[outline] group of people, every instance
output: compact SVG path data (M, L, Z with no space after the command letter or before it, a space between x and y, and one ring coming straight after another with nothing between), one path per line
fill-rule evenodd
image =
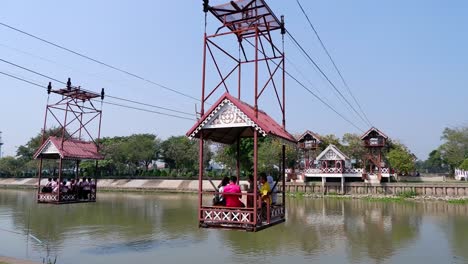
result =
M73 193L77 194L77 199L89 199L91 193L95 191L96 187L95 181L91 178L83 178L80 180L70 179L59 182L57 178L49 178L47 183L41 190L42 193L52 193L57 194L60 190L60 193L64 194Z
M249 175L249 187L247 191L247 207L253 207L256 199L259 203L259 206L263 207L267 204L271 205L276 204L277 200L277 196L276 187L272 176L268 176L264 173L260 173L260 181L258 185L258 189L259 199L257 199L253 196L254 190L254 179L253 175ZM236 176L224 177L219 186L218 193L215 197L213 204L217 206L236 207L245 207L245 204L241 200L242 194L240 186L238 184Z

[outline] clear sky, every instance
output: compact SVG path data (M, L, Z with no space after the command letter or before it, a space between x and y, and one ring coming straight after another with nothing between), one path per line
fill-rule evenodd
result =
M346 1L327 0L321 1L301 0L301 2L358 100L372 123L389 136L404 143L421 159L425 159L430 151L440 145L440 137L444 127L455 127L468 124L468 1L446 1L415 0L375 1L366 0ZM71 1L38 1L11 0L2 2L0 22L10 25L182 92L200 98L203 24L202 0L173 1L146 0L142 1L91 0ZM96 91L103 87L112 95L189 112L194 112L196 102L50 46L0 26L0 58L65 81L70 76L75 84ZM14 155L16 148L41 130L47 96L44 90L0 75L0 129L3 133L4 155ZM341 119L289 78L287 84L287 126L290 133L301 133L307 129L323 134L335 134L340 137L347 132L362 133ZM103 136L129 135L135 133L153 133L164 139L171 135L183 135L195 122L106 105L104 105ZM269 5L277 15L285 14L287 28L322 67L341 91L350 98L294 0L268 0ZM289 71L313 90L318 89L320 94L342 113L364 130L369 128L349 111L299 52L290 39L286 38L286 54L307 80L290 65L286 65ZM0 71L12 74L46 85L47 79L0 62ZM210 18L209 23L211 29L218 27L220 23ZM212 6L226 1L210 0Z

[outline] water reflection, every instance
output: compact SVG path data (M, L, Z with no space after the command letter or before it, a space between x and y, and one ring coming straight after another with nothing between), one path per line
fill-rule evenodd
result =
M257 233L248 233L236 231L202 230L197 228L197 196L180 194L105 193L99 196L99 201L93 204L51 205L34 203L34 192L0 190L0 223L11 221L13 230L25 234L29 231L34 236L46 243L34 243L34 250L41 254L50 249L67 263L96 263L96 255L104 263L128 263L130 258L137 258L144 263L153 261L156 255L161 262L190 261L195 256L202 256L204 263L217 263L221 258L226 263L240 263L260 261L268 263L283 263L287 260L305 264L313 260L317 263L338 262L363 263L377 263L392 262L400 256L405 249L426 243L437 234L430 233L437 229L445 235L446 241L436 241L441 245L446 244L447 252L415 252L421 255L433 254L450 259L454 256L459 259L468 261L468 206L434 202L420 203L392 203L331 199L288 199L287 219L285 223ZM421 230L425 225L430 232L423 235ZM5 243L3 234L0 229L0 243ZM0 246L0 255L7 253ZM174 250L181 253L170 254Z

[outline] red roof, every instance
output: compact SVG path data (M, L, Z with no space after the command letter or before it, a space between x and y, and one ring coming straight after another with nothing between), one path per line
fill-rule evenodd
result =
M62 146L62 142L61 138L55 137L49 137L41 146L34 155L34 159L42 158L51 159L59 159L57 158L76 160L100 160L104 157L98 152L98 148L94 142L90 142L72 139L70 139L63 141L63 149Z
M217 142L231 144L236 141L238 137L252 137L254 128L264 136L269 135L277 137L291 142L296 143L296 139L272 118L268 114L258 109L258 117L256 117L254 107L233 97L229 93L225 93L221 97L199 120L186 134L188 137L195 138L199 138L201 129L205 131L204 138ZM236 107L249 119L252 121L250 125L241 127L233 125L234 126L225 126L217 128L204 128L228 100Z
M376 128L374 127L371 128L361 136L361 140L365 139L372 131L374 131L378 134L386 139L388 139L388 136L387 136L382 132Z
M314 138L319 141L321 141L321 139L319 135L309 130L308 130L302 134L297 140L298 142L304 139L305 136L309 134L310 135Z

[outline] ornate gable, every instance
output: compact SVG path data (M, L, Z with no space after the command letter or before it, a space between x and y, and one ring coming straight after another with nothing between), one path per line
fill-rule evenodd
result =
M234 127L252 127L265 137L268 134L254 122L243 112L233 103L228 99L224 99L201 123L190 135L189 138L194 138L199 131L203 129L227 128Z
M53 141L48 140L47 144L46 145L42 150L40 153L43 154L60 154L58 149L57 148L52 142Z
M227 99L223 101L223 105L219 108L211 119L203 128L214 128L235 127L247 127L251 126L252 121Z
M321 152L317 158L317 160L323 160L321 161L330 160L348 160L350 159L335 146L333 145L329 145L325 150Z

